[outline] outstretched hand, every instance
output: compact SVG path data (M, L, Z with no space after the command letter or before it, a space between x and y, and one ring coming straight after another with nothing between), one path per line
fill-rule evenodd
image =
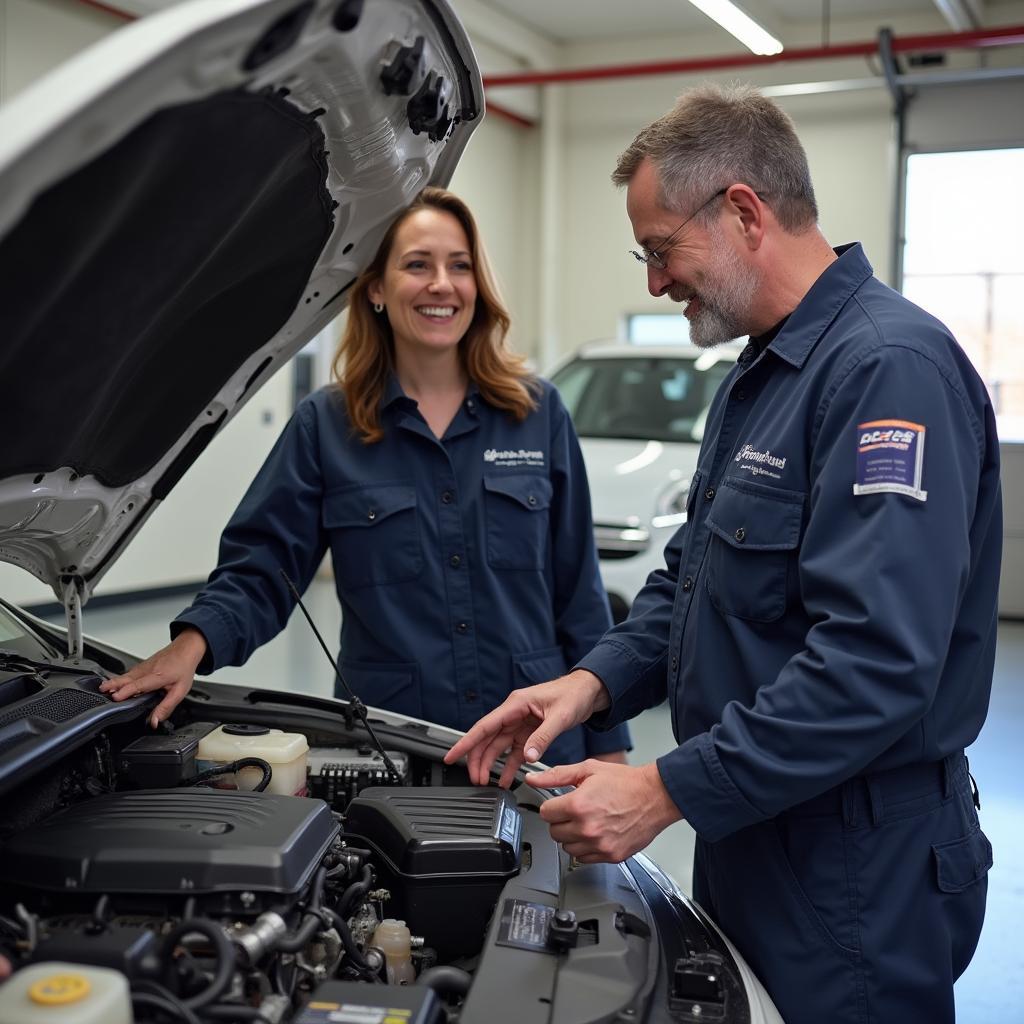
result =
M587 720L593 713L609 707L610 698L601 680L591 672L580 669L552 681L513 691L500 706L479 720L445 755L444 762L450 765L465 755L471 781L478 785L487 785L494 762L502 756L506 759L498 785L508 788L523 763L539 761L555 738L567 730Z
M149 717L150 725L155 728L166 719L191 689L196 670L207 650L206 640L198 630L186 628L171 643L122 675L110 678L100 686L100 691L109 695L115 702L147 693L165 689L166 695Z
M560 766L542 772L530 773L525 780L532 786L545 789L575 786L573 792L544 801L540 808L540 816L549 824L551 837L561 844L566 852L582 863L620 862L644 848L662 831L674 822L682 819L682 815L666 789L655 764L639 766L618 765L591 759L577 764Z

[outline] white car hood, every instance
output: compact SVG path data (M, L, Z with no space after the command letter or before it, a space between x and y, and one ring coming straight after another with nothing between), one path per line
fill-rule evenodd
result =
M696 466L699 444L580 437L580 441L586 465L591 493L593 520L600 524L647 525L658 512L656 499L676 482L687 484Z
M5 443L0 448L0 560L23 566L66 601L82 602L161 499L257 388L344 308L348 288L371 258L388 223L426 184L446 184L483 109L481 76L467 38L446 0L195 0L124 27L0 108L0 376L5 386Z

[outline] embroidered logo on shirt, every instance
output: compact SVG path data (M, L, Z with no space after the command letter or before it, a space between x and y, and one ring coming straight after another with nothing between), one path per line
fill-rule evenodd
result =
M904 494L921 501L927 500L927 492L922 489L923 453L926 427L922 425L898 419L883 419L859 424L857 428L857 469L853 492L858 495L888 492Z
M767 476L777 479L781 479L781 473L776 471L785 469L787 457L778 455L769 450L760 451L745 443L735 457L734 462L739 464L739 469L749 472L755 476Z
M543 451L537 451L521 449L515 450L501 450L492 448L484 451L484 462L506 467L519 466L543 467L545 463L545 456Z

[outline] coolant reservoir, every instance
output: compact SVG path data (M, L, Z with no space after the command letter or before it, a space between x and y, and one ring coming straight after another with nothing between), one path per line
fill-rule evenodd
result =
M387 981L392 984L411 984L416 980L411 958L411 933L403 920L385 919L376 927L370 944L377 947L385 954Z
M271 765L273 775L266 792L279 794L304 796L306 792L306 770L308 743L304 735L248 724L226 724L215 729L200 740L197 753L197 770L201 772L246 757L260 757ZM211 781L213 785L250 791L255 789L262 776L259 768L245 768L238 772Z
M119 1024L132 1024L133 1017L127 978L113 969L54 961L35 964L18 971L0 986L0 1021L4 1024Z

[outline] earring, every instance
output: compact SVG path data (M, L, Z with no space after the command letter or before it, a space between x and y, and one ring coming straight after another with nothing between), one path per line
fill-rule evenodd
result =
M374 311L378 314L383 313L385 306L381 303L374 303L373 306Z

